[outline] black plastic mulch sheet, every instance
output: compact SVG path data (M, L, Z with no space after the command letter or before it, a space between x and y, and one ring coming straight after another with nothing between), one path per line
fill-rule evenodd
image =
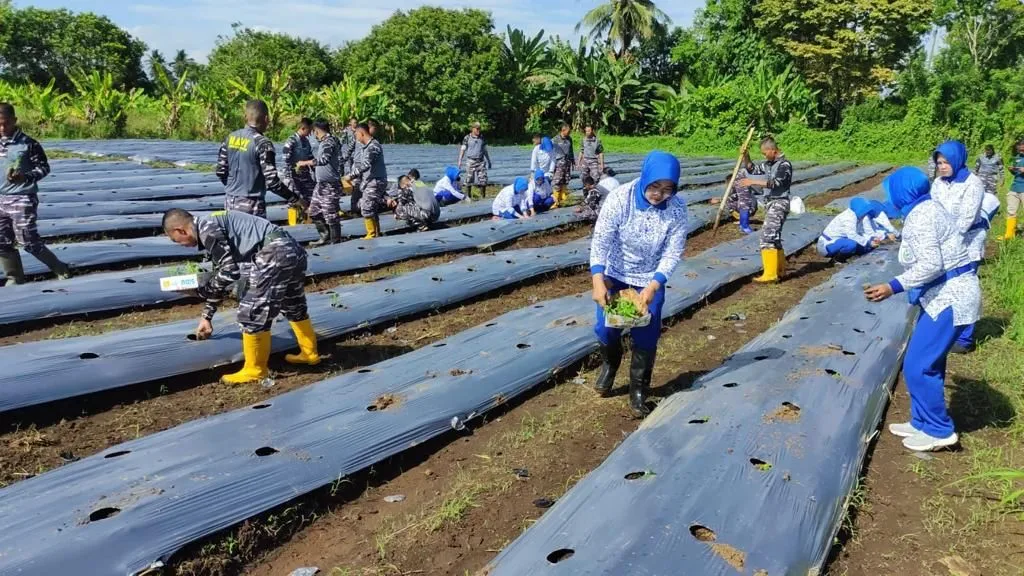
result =
M183 546L455 428L526 391L595 350L593 302L583 293L531 305L407 354L299 389L246 408L194 421L108 450L0 490L0 574L54 574L73 566L83 574L133 574L163 561ZM684 262L669 281L664 316L674 316L696 305L719 287L759 271L756 236L720 245ZM448 286L464 283L422 278L415 273L368 285L363 306L355 294L338 293L341 303L350 307L335 314L357 315L360 307L391 317L384 309L404 305L406 291L427 283L441 304ZM826 219L813 216L788 223L783 238L788 251L813 243ZM504 260L493 256L474 256L476 274L503 276ZM200 356L211 343L187 342L182 338L172 346ZM322 326L327 316L319 301L313 323ZM289 349L293 343L277 334L275 350ZM147 359L156 366L168 352L166 347ZM467 267L463 260L452 273L462 279ZM129 349L108 352L130 358L137 353ZM225 339L227 347L239 348L237 336ZM145 345L146 335L139 331L137 345ZM67 354L86 352L71 346ZM527 260L542 261L523 252Z
M817 574L822 568L845 513L845 501L855 485L864 457L884 410L917 310L899 296L876 304L864 300L861 284L886 281L901 271L894 248L877 251L842 268L829 281L811 290L777 325L752 340L717 369L697 380L691 388L669 397L600 466L577 484L484 570L491 576L677 574L683 565L686 573L707 576L742 574Z
M2 294L5 305L0 308L0 325L95 312L154 305L189 299L184 293L160 291L159 278L185 272L176 263L160 267L92 274L65 280L53 280L3 287ZM339 273L377 266L410 258L493 246L533 232L548 230L577 221L571 209L562 209L527 221L481 222L444 229L377 238L372 240L356 240L309 249L307 275L314 276ZM711 214L705 207L691 212L691 229L707 224Z

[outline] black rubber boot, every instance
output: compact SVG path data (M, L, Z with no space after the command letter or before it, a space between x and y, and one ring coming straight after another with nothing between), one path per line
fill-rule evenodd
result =
M650 414L650 409L647 403L647 396L651 380L657 350L642 350L634 348L632 352L629 387L630 401L630 408L636 417L643 418Z
M313 248L319 247L330 243L330 230L326 222L320 218L315 218L313 221L319 235L319 239L309 244L309 246Z
M46 265L50 270L54 272L58 279L66 279L71 277L71 272L68 266L63 262L47 247L43 246L38 252L32 255Z
M11 250L0 252L0 263L7 278L6 284L11 285L23 284L25 281L23 266L20 254L15 248Z
M608 345L601 345L600 349L602 360L602 366L594 386L595 391L602 397L607 397L612 389L617 372L621 364L623 353L621 339L617 338Z
M329 244L336 244L342 241L341 224L340 222L336 222L329 225Z

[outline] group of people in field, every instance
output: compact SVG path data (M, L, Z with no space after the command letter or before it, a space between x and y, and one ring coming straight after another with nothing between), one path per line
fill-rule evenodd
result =
M269 117L266 104L256 99L245 104L246 126L230 134L218 150L216 174L225 187L225 211L197 215L176 207L164 212L163 231L176 243L205 251L215 267L211 278L195 292L205 303L196 333L199 340L210 337L217 308L235 285L239 300L237 317L243 336L244 366L222 380L236 384L262 380L269 375L270 327L279 313L290 321L300 351L284 356L288 363L311 365L320 363L316 335L308 313L305 294L306 251L285 229L266 220L266 193L271 191L289 202L289 225L311 220L320 234L313 247L341 241L342 197L350 192L349 213L363 217L367 240L381 236L380 215L388 210L417 229L425 230L438 220L441 206L472 199L474 187L485 197L491 158L478 123L462 141L457 160L430 189L414 168L389 189L383 147L375 137L376 125L352 121L335 137L328 122L303 119L283 147L283 171L279 175L273 143L264 135ZM951 351L967 353L974 349L974 328L982 307L977 271L982 262L988 230L1000 206L996 191L1007 169L1014 179L1007 196L1008 224L1002 238L1013 239L1024 188L1024 141L1018 143L1008 169L990 145L969 170L967 149L961 142L951 141L938 146L930 158L929 174L915 167L901 167L883 181L887 202L857 198L828 224L815 245L818 253L835 261L866 253L880 245L899 241L899 261L905 271L887 282L865 288L865 298L876 303L903 292L921 311L906 352L903 370L912 405L912 420L889 427L909 449L923 451L951 446L959 441L943 396L946 358ZM651 412L647 397L659 342L666 285L681 260L687 237L687 205L678 194L682 167L674 155L656 150L646 155L638 178L621 184L604 161L604 148L592 126L587 126L579 157L575 156L570 127L566 123L553 138L536 135L528 172L503 188L491 202L494 219L526 219L569 203L569 184L576 169L584 186L578 213L595 220L590 261L597 338L603 363L594 387L602 395L609 394L624 355L622 329L606 322L606 306L628 292L651 321L631 328L632 352L629 368L629 404L639 418ZM0 160L5 171L0 186L0 260L9 283L22 283L25 277L17 243L63 278L71 272L41 241L36 225L38 182L50 172L42 146L19 130L13 105L0 102ZM755 282L776 282L785 276L786 260L781 235L790 210L793 166L770 136L759 143L764 160L754 163L745 149L728 207L743 233L752 233L750 218L759 208L754 192L759 190L764 213L759 241L763 271ZM891 223L901 219L902 231Z

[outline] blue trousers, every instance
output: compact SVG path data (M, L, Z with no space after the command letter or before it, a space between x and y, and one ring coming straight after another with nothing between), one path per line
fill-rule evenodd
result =
M954 343L966 326L954 327L953 312L951 307L942 311L935 320L922 310L910 339L903 364L904 377L911 402L911 423L914 428L936 438L946 438L954 432L954 426L946 408L944 390L947 354Z
M849 238L840 238L835 240L826 247L827 257L846 256L865 254L871 250L871 245L862 246L858 244L853 240Z
M554 202L554 196L543 197L536 193L533 193L533 205L535 212L540 213L545 212L553 206Z
M522 213L518 210L513 211L511 210L506 210L497 215L499 218L513 220L517 219L517 215Z
M661 331L661 315L665 297L665 289L663 285L656 293L648 309L652 316L650 324L646 327L634 328L630 330L634 348L644 350L656 350ZM594 331L601 345L607 345L615 339L621 338L622 330L606 327L605 320L604 308L595 304L596 316ZM615 294L629 287L628 285L614 278L606 277L612 284L611 294ZM638 291L642 291L644 287L632 287Z
M975 341L974 336L975 324L971 324L964 327L956 341L959 345L965 348L969 348L974 345ZM980 266L980 262L971 263L976 273Z
M457 203L461 201L461 200L454 196L449 190L443 190L435 194L435 197L439 204L443 206Z

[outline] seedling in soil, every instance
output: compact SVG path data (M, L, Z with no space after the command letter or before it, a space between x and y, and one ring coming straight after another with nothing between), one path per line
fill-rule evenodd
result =
M605 314L619 316L629 319L637 319L643 316L635 303L624 298L615 298L610 305L605 308Z

